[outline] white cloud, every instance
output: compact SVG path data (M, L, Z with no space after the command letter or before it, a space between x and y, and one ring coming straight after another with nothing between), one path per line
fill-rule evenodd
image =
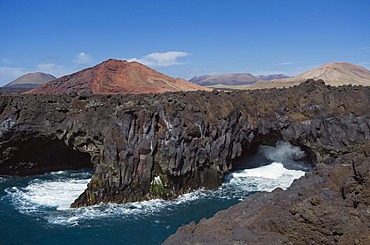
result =
M48 72L54 70L58 70L63 68L63 66L52 63L41 63L37 65L37 69L42 72Z
M370 50L370 47L360 47L362 48L358 48L361 50Z
M73 61L76 65L81 66L87 66L91 65L93 61L93 57L90 55L84 52L80 52L80 53L76 55L75 59Z
M131 61L129 62L135 61L143 64L148 66L152 66L165 67L175 65L179 65L184 64L177 61L178 58L188 56L189 54L185 52L175 51L170 51L168 52L158 53L153 53L146 55L141 58L132 58L127 61Z
M279 63L275 65L283 65L281 66L286 65L292 65L295 63L293 62L281 62L283 63Z

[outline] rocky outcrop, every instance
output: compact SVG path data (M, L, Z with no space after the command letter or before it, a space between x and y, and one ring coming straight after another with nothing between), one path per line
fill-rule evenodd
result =
M244 201L224 211L220 211L213 218L200 220L199 224L192 223L178 229L176 233L167 239L163 244L280 244L370 244L370 215L369 211L370 197L370 142L355 147L352 152L344 154L336 158L334 166L322 163L316 165L316 170L293 182L292 186L285 191L279 188L270 193L260 193L250 196Z
M368 142L370 137L370 118L368 109L370 105L370 89L366 87L328 87L322 82L309 81L301 85L285 90L275 89L226 93L215 91L211 93L202 91L141 95L97 95L85 94L4 96L0 97L0 174L31 174L69 168L77 168L93 166L95 172L86 190L71 206L91 205L102 202L128 202L160 197L165 198L172 198L200 187L214 188L220 185L226 172L232 168L232 160L251 153L261 144L273 144L278 140L286 140L305 149L308 154L307 160L313 164L322 163L333 165L337 157L352 151L353 147Z

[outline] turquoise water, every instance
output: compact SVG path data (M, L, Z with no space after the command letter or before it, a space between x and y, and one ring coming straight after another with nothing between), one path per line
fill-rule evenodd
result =
M0 177L0 244L121 244L159 244L176 231L179 227L192 221L198 221L205 217L211 217L217 212L239 202L252 193L259 191L270 191L279 186L285 188L289 186L293 180L303 175L304 171L291 168L287 169L283 164L271 161L264 166L253 169L242 169L232 173L226 177L225 182L219 189L213 191L199 190L172 201L156 200L126 204L106 204L69 210L69 205L85 188L92 174L88 171L60 171L32 177Z

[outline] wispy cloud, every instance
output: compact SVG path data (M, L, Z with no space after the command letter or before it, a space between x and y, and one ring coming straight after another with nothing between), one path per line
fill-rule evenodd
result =
M295 63L293 62L284 62L276 64L276 65L283 66L288 65L292 65Z
M1 68L0 66L0 85L5 85L5 84L10 82L16 78L23 75L28 72L25 68L17 67L2 66Z
M259 70L251 73L254 75L266 75L279 74L283 74L287 75L287 73L283 71L277 70Z
M7 65L11 64L11 62L8 58L4 57L3 56L0 60L0 64L1 63L5 65Z
M4 57L5 58L0 58L0 64L4 64L6 66L0 66L0 86L4 85L23 75L27 73L34 72L42 72L51 74L57 77L60 77L77 71L84 67L92 65L94 58L90 55L84 52L79 52L74 58L74 59L70 61L69 65L64 65L58 64L54 62L46 62L38 63L35 67L31 68L15 67L11 67L5 63L10 63L10 61Z
M39 63L38 65L37 63L36 69L37 71L51 74L57 77L59 77L72 72L73 70L73 69L65 67L61 65L53 63Z
M72 65L62 65L55 63L51 62L39 63L37 66L37 71L48 73L49 73L57 77L61 77L61 76L75 72L81 69L81 67L87 67L93 65L94 59L91 55L85 52L81 52L76 55L72 61Z
M93 57L85 52L80 52L80 53L76 55L75 59L73 61L76 65L81 66L87 66L91 65L93 61Z
M358 49L363 50L370 50L370 47L361 47Z
M148 66L159 67L164 67L185 64L180 62L177 59L181 57L185 57L189 55L189 54L185 52L175 51L168 51L170 52L156 53L152 53L144 56L140 58L132 58L127 60L131 62L135 61L143 64Z

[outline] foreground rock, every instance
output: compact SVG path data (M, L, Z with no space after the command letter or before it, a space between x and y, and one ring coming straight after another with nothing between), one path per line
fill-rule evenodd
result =
M295 181L287 191L277 189L270 193L260 193L252 195L242 202L224 211L218 212L213 218L200 220L199 224L192 223L186 226L179 228L177 232L165 241L164 244L304 244L370 244L370 214L369 210L370 198L370 142L353 148L353 152L337 157L333 166L322 163L318 164L315 171Z

